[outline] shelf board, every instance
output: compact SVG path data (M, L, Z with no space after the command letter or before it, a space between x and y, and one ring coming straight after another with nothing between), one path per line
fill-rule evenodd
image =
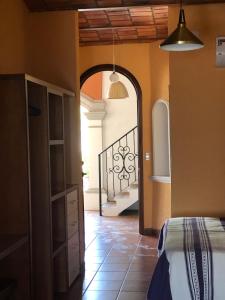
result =
M53 145L64 145L64 140L49 140L49 144L50 146Z
M33 82L39 85L47 87L48 91L48 93L59 93L59 92L63 95L67 95L71 97L75 97L75 93L70 91L53 84L47 82L34 77L28 74L25 74L25 78L28 82L29 81ZM22 75L18 75L17 77L21 76ZM23 74L22 76L24 76Z
M79 186L76 184L66 184L66 192L69 193L77 188Z
M5 257L9 255L22 246L28 241L28 237L25 235L0 235L0 260L4 259Z
M59 252L61 252L62 249L66 247L66 242L64 241L65 242L61 242L53 241L53 257L57 256Z
M52 202L64 196L65 196L65 191L60 191L62 192L53 192L52 197L51 195L51 200Z

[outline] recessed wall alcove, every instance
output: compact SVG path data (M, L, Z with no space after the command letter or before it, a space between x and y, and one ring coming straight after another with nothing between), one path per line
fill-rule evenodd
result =
M153 107L152 114L152 124L153 132L152 130L153 142L153 175L152 179L158 181L167 183L171 183L171 178L170 155L170 131L169 108L169 102L161 99L156 101Z

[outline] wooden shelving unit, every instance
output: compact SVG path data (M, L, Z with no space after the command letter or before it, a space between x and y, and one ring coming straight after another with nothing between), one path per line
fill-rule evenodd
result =
M3 175L1 179L2 184L1 191L4 201L0 201L0 278L12 278L17 281L16 300L54 300L55 293L67 291L80 272L83 259L83 221L79 217L83 214L80 202L80 184L78 170L81 166L81 160L76 154L76 140L74 116L75 108L74 94L68 91L27 75L1 75L0 80L0 95L2 105L0 115L3 126L1 132L2 144L1 148L4 159L1 165Z
M58 249L62 247L62 245L65 245L66 237L66 233L65 229L66 223L65 204L65 197L62 197L53 202L52 202L51 206L52 224L52 234L53 252L53 256L58 250Z
M6 257L11 254L19 248L21 247L28 242L28 240L27 236L6 235L1 235L0 238L0 260L4 259Z
M49 143L49 145L63 145L64 143L64 141L62 140L50 140Z
M65 191L65 183L64 164L64 145L59 144L57 145L51 145L50 148L50 158L51 186L51 196L53 196L62 192Z
M49 117L49 139L52 140L63 140L63 134L64 136L63 127L63 95L55 90L48 92L48 97Z
M67 252L65 247L63 247L61 251L53 258L53 273L54 291L57 292L65 292L68 288L68 268L66 259L67 255Z

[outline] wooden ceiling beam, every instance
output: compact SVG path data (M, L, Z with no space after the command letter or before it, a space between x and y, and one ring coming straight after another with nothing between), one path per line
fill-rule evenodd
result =
M74 10L93 9L116 8L127 7L144 6L161 5L178 4L178 0L125 0L121 1L115 0L117 1L95 0L65 0L67 1L61 0L55 0L57 1L51 0L24 0L30 9L30 10L34 11L57 10L69 10L73 9ZM183 5L200 4L206 4L225 3L225 0L183 0Z

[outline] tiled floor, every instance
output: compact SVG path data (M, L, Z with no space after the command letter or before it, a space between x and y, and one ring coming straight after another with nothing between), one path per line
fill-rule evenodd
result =
M148 287L157 259L157 253L156 249L157 239L139 235L138 230L138 216L133 214L132 216L126 215L112 218L106 217L99 217L97 213L93 212L86 212L85 217L85 230L86 246L85 263L86 269L83 287L83 300L98 300L102 299L111 300L145 300Z
M100 217L96 212L85 212L85 233L86 243L85 266L86 269L83 283L80 283L80 291L71 292L66 298L66 300L145 300L148 287L157 259L157 253L156 249L157 241L154 237L141 236L138 232L138 216L133 214L110 218L108 217Z

